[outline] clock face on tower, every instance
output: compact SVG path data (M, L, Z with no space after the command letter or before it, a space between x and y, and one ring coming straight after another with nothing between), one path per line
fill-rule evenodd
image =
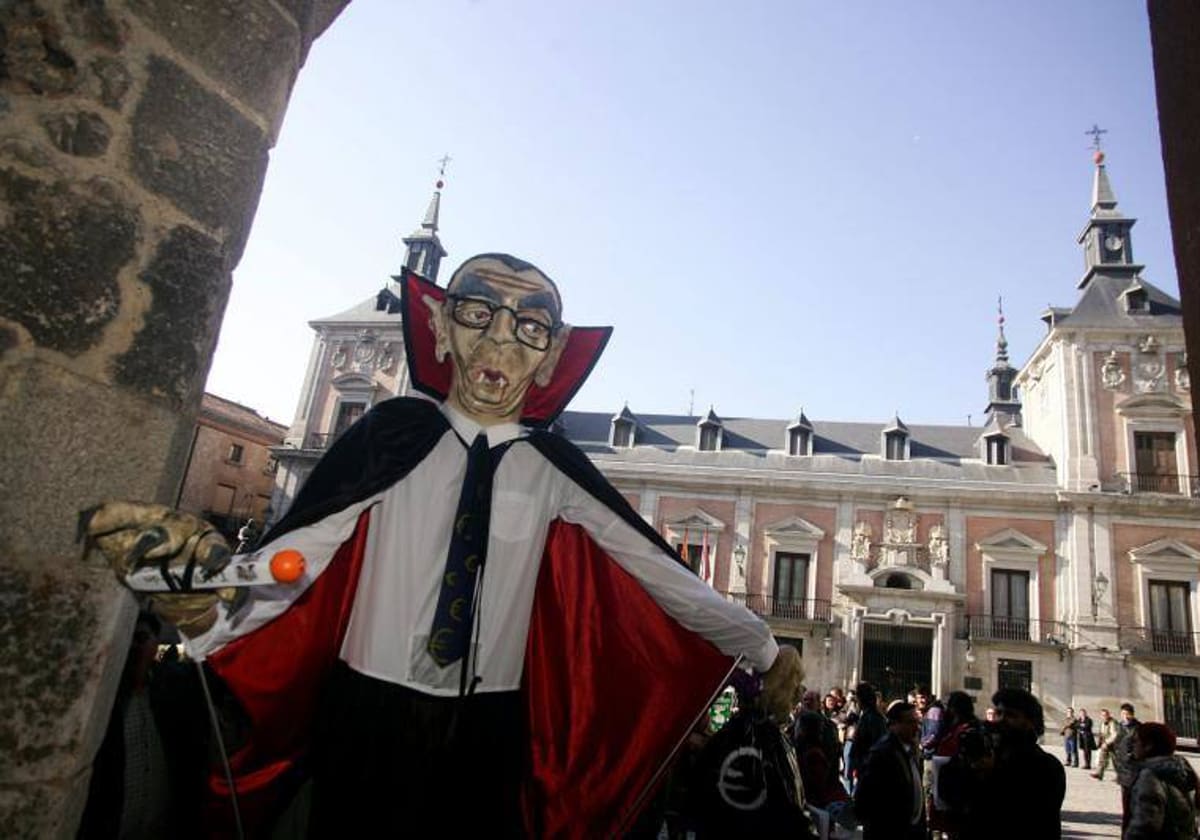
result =
M1119 235L1111 234L1104 239L1104 244L1105 250L1111 253L1119 253L1123 244L1123 240Z

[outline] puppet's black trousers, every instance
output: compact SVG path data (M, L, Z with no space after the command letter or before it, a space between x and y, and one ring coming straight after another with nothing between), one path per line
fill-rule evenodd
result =
M528 747L519 692L487 692L463 698L429 695L360 674L339 661L324 698L314 734L312 760L313 782L309 837L337 837L519 837L523 835L519 798Z

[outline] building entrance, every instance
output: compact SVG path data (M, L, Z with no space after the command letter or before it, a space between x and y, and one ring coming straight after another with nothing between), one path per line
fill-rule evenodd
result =
M863 632L861 678L875 686L883 698L888 701L904 698L915 685L929 686L931 681L933 628L868 623L863 625Z
M1194 676L1163 674L1161 678L1165 722L1179 737L1190 738L1200 738L1200 679Z

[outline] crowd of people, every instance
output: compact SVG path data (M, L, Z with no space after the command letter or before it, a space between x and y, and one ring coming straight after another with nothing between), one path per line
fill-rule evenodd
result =
M1067 766L1079 766L1101 780L1111 768L1121 788L1123 839L1197 837L1197 778L1188 762L1175 754L1175 736L1165 724L1138 722L1131 704L1121 704L1118 720L1103 708L1094 721L1085 709L1068 709L1058 729L1065 747L1062 760L1039 744L1056 731L1036 696L1019 688L1003 688L990 697L991 704L977 717L974 697L956 690L942 700L917 687L907 697L886 702L871 684L863 682L851 690L805 691L788 719L768 721L753 711L736 713L721 734L708 741L693 739L698 768L709 768L690 780L690 802L705 805L688 813L685 805L667 823L672 837L729 836L730 822L754 803L768 804L773 785L756 783L754 776L776 776L775 789L786 788L787 767L778 745L790 746L803 805L775 812L789 815L788 828L777 835L795 837L795 810L804 807L812 825L809 836L852 837L860 826L864 837L909 840L969 840L973 838L1060 837ZM761 749L761 762L774 769L757 769L746 757L771 740L760 727L751 738L742 737L751 718L761 726L773 723L780 734L771 750ZM716 833L704 824L704 813L718 812L732 790L739 794ZM774 834L761 820L765 811L757 814L756 833ZM739 689L740 702L754 701Z

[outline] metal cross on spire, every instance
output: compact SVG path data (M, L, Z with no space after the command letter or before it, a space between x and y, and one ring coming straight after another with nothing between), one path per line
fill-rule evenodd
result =
M1092 147L1099 152L1101 149L1101 135L1107 133L1107 130L1101 129L1098 125L1094 123L1092 128L1084 133L1093 137L1093 143Z
M445 153L438 161L440 165L439 177L444 177L445 170L448 163L452 161L452 157Z

